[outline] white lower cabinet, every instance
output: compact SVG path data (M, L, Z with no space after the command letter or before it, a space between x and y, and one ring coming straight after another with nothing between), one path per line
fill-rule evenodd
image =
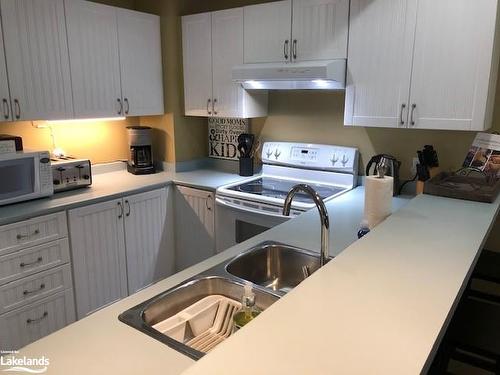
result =
M0 350L16 350L69 324L75 320L75 310L66 218L65 211L59 213L42 216L0 227Z
M215 214L214 193L208 191L181 186L177 186L175 196L175 216L176 220L175 224L176 254L176 270L179 271L207 259L215 254Z
M149 285L170 275L174 272L174 253L171 242L173 237L171 221L167 219L168 196L167 189L161 189L135 195L125 198L124 202L125 210L125 231L127 262L128 282L128 289L131 294Z
M16 350L49 334L75 321L74 299L72 289L68 289L29 305L7 313L0 316L0 350Z
M173 267L173 249L168 244L172 237L169 233L166 217L167 205L167 188L152 191L70 210L68 214L69 219L77 314L80 319L154 282L171 274Z
M71 210L68 214L69 220L76 300L78 320L93 312L128 295L127 285L125 245L123 221L124 217L124 210L122 200L118 199Z

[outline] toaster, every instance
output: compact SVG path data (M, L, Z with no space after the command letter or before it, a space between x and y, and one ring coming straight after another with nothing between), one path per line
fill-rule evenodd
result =
M69 157L65 157L63 158L51 159L52 174L53 178L54 193L86 187L92 185L91 162L87 159L77 159Z

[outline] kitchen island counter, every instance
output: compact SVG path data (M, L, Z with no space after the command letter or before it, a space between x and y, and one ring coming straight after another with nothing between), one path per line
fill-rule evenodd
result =
M90 374L180 373L185 370L187 374L258 373L360 373L415 374L425 370L448 322L497 213L500 202L484 204L423 195L411 200L397 199L394 207L404 206L362 239L353 243L362 211L363 188L360 187L328 203L327 207L332 221L330 248L337 257L268 309L250 324L196 363L187 357L142 333L118 321L117 316L129 308L216 264L228 259L265 240L275 240L318 251L320 243L319 215L313 210L164 280L24 348L19 354L29 356L45 356L50 358L49 374Z

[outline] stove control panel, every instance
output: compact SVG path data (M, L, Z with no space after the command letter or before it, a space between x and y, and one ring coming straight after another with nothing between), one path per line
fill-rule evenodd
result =
M329 171L334 171L356 175L358 171L358 150L355 148L332 145L311 144L280 142L265 142L262 148L262 160L264 164L279 165Z

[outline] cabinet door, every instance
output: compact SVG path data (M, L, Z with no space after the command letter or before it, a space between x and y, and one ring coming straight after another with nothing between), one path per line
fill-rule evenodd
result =
M75 318L74 301L72 289L68 289L24 307L9 312L0 316L0 348L3 350L17 350L74 322Z
M127 296L127 285L126 262L123 219L125 214L121 198L119 199L75 209L68 211L69 219L72 257L77 311L77 315L80 319L93 312L122 298Z
M170 243L172 236L166 219L167 207L167 189L164 188L127 197L124 199L125 215L125 232L127 255L127 269L129 294L131 294L151 284L172 274L174 269L174 250Z
M191 116L203 116L212 115L212 54L211 17L210 13L199 14L182 17L183 60L184 76L184 96L185 114Z
M497 0L474 1L466 0L419 0L418 4L411 92L411 103L413 115L410 119L410 126L429 129L483 130L485 126L485 117L492 64L492 57L497 9Z
M123 115L123 107L121 90L116 8L87 1L79 0L66 0L66 15L73 90L75 118L114 117Z
M162 61L160 33L160 18L154 15L122 9L117 9L118 29L121 75L121 81L124 110L124 114L128 116L159 115L164 113L163 88Z
M225 10L212 13L212 45L213 67L213 87L214 115L221 117L240 117L243 111L243 90L242 85L232 82L232 66L243 64L243 8L237 8L235 9Z
M291 45L291 34L292 4L290 0L275 2L244 7L244 63L284 62L290 59Z
M7 77L7 72L6 67L5 60L3 36L1 20L0 21L0 99L2 107L1 108L1 121L8 121L12 120L12 115L11 106L10 95Z
M352 0L350 13L349 49L347 67L346 101L344 121L346 125L370 126L375 127L405 127L407 123L408 105L412 57L412 49L414 33L416 0L401 1L397 0Z
M293 0L293 7L292 34L292 57L294 61L323 60L341 58L347 58L347 46L349 11L349 0Z
M10 89L15 120L69 119L73 117L68 48L66 34L64 6L63 0L1 0L1 7L7 65L9 76Z
M179 271L190 266L209 258L215 254L215 235L214 194L210 192L181 186L177 186L176 190L175 205L176 229L176 269Z

